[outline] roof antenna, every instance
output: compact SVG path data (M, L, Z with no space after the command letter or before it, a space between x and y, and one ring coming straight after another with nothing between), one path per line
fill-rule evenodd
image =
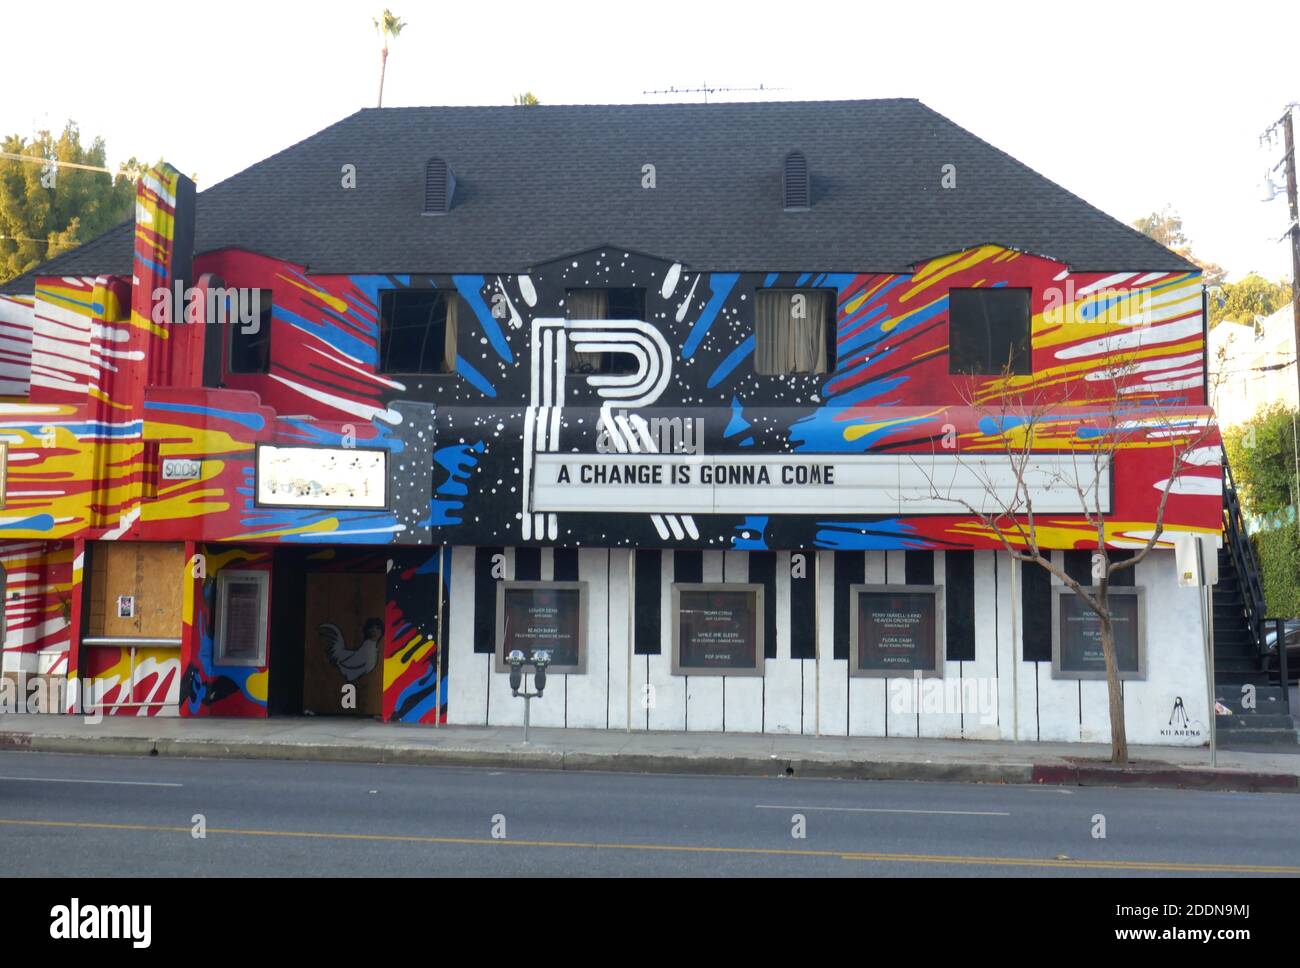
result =
M685 94L703 93L704 103L708 103L709 95L719 93L784 91L789 89L782 87L772 87L761 84L756 87L711 87L705 82L702 86L693 88L679 88L672 86L667 89L643 90L642 95Z

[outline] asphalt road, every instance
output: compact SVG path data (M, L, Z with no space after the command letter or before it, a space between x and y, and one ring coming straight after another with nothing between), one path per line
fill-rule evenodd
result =
M296 762L106 757L0 752L0 851L6 876L386 875L819 876L1163 876L1300 874L1300 796L1151 790L514 771ZM193 836L201 814L207 836ZM796 837L797 815L804 817L803 837Z

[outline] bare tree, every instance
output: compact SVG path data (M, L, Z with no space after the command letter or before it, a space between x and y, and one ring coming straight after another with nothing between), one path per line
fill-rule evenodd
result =
M1032 395L1017 392L1009 364L990 384L995 391L965 395L965 402L973 411L994 421L998 440L995 461L969 453L956 455L960 470L945 485L936 474L933 460L928 470L913 457L931 487L927 498L954 502L979 521L995 536L1011 558L1047 569L1097 616L1108 686L1112 763L1128 761L1128 747L1116 651L1110 585L1115 574L1140 564L1160 542L1169 495L1190 463L1202 463L1201 447L1218 446L1217 425L1208 415L1191 417L1173 415L1157 401L1129 402L1121 391L1125 378L1137 371L1136 354L1119 359L1111 357L1101 379L1089 381L1110 392L1071 401L1068 381L1062 398L1050 402L1042 391ZM1103 486L1118 451L1129 447L1167 448L1170 471L1162 485L1152 531L1128 559L1111 559L1106 524L1110 509L1103 506ZM1074 494L1081 515L1097 539L1092 571L1093 585L1084 586L1055 564L1040 542L1041 513L1034 508L1035 494L1058 489ZM969 493L979 498L953 494L957 476L974 485ZM1040 465L1047 453L1070 455L1051 470Z

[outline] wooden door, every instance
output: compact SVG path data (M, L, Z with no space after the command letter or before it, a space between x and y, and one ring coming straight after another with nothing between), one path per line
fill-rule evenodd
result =
M304 712L325 715L380 716L382 711L382 692L386 582L383 574L314 573L306 575L304 681L303 698Z

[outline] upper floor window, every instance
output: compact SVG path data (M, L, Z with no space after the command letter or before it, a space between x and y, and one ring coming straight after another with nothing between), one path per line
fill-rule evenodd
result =
M1022 375L1031 373L1031 325L1029 289L996 288L954 289L949 292L949 373L954 374L981 375L999 375L1003 373Z
M433 374L454 372L456 367L457 328L460 300L457 294L430 289L383 290L380 294L380 321L379 372L405 374Z
M835 332L834 293L829 290L806 289L802 290L766 290L755 293L755 370L761 375L784 375L828 373L834 369Z
M621 320L644 320L645 312L644 290L637 288L611 288L607 289L572 289L566 291L565 306L567 319L592 320L616 319ZM580 350L571 339L568 344L566 369L570 374L618 374L635 372L637 365L636 359L631 353Z
M256 311L256 318L244 323L242 316L229 319L229 343L227 359L227 372L233 374L260 374L268 372L271 356L272 291L268 289L252 291L253 297L248 308Z

